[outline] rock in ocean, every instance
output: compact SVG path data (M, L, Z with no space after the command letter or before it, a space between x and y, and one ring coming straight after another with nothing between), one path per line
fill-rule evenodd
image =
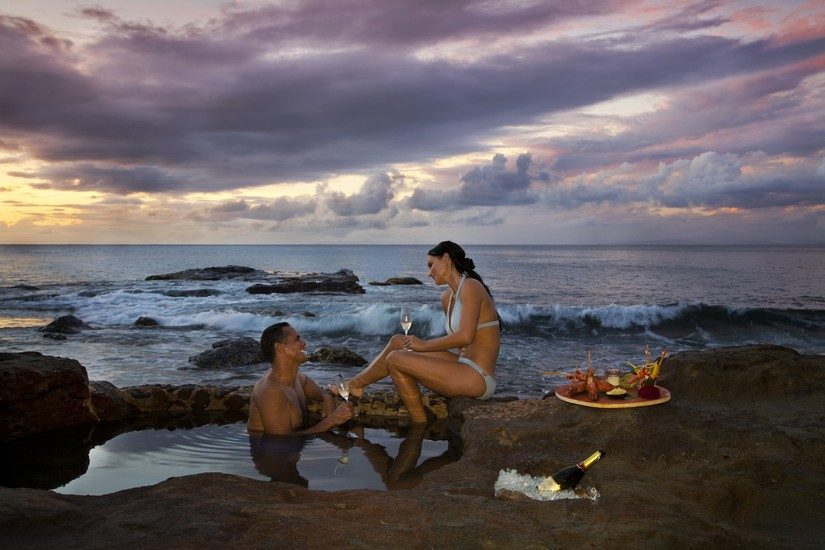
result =
M366 292L358 282L358 278L351 270L342 269L334 273L314 273L291 277L285 277L273 283L267 284L256 284L246 289L249 294L257 294L316 292L335 292L357 294L362 294Z

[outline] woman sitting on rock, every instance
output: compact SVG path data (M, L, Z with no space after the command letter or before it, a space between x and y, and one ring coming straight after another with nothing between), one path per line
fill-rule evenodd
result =
M474 270L474 263L460 246L450 241L443 241L429 251L427 256L428 274L437 285L449 285L440 298L445 315L446 336L427 340L413 336L393 335L385 348L362 372L348 381L350 393L357 396L362 394L364 387L390 375L414 423L423 423L427 420L418 383L446 397L462 396L489 400L495 390L495 368L500 348L500 320L489 289Z

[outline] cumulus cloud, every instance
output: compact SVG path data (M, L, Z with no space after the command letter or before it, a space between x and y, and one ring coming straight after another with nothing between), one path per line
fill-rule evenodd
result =
M370 177L364 182L357 193L347 196L340 192L332 192L327 195L325 203L328 208L339 216L357 216L367 214L375 214L385 209L395 196L392 190L393 181L388 174L378 174Z
M786 167L769 163L764 154L740 156L709 151L690 159L680 159L670 163L660 163L655 169L646 171L644 167L625 164L618 168L570 178L559 183L547 186L541 193L543 203L553 209L580 208L589 205L611 204L616 205L645 204L675 208L698 206L716 208L762 208L774 206L813 206L825 204L825 189L822 185L821 178L810 165L803 167Z
M462 175L458 186L444 191L416 189L407 202L407 206L420 210L451 210L458 207L484 206L523 205L536 203L540 197L529 187L536 176L529 173L532 160L529 154L518 155L514 170L506 170L507 158L501 154L496 154L489 165L472 168Z

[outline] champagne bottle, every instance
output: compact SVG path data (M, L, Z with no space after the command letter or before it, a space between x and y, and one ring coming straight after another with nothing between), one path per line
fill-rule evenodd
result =
M564 468L547 478L538 485L539 490L545 492L557 492L557 491L574 489L580 482L589 468L606 454L604 450L599 450L594 453L578 464Z

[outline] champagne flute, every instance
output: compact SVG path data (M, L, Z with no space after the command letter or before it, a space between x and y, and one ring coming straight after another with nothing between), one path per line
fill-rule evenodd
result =
M347 382L342 374L335 374L334 381L334 385L337 390L339 395L346 401L349 402L349 390Z
M412 324L412 315L410 307L405 305L401 307L400 321L401 327L405 334L405 338L407 336ZM405 349L408 349L405 345Z

